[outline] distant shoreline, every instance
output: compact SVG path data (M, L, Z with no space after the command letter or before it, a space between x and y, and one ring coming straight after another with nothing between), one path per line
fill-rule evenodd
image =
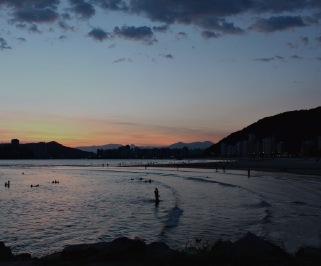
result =
M222 159L218 162L190 162L159 164L152 164L124 166L127 167L134 167L159 168L157 167L166 168L171 168L210 169L216 169L221 172L224 167L227 170L241 170L248 171L248 169L255 171L278 172L290 173L308 175L316 175L321 176L321 159L317 158L318 159L287 158L265 159L236 159L231 158L227 159Z

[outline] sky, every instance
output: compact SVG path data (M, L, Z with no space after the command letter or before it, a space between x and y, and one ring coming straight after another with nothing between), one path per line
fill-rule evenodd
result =
M225 136L264 117L291 110L315 108L321 104L321 0L100 0L0 0L0 142L6 142L13 138L19 138L22 142L45 141L56 141L69 146L99 145L108 143L146 145L166 145L179 141L189 142L207 140L216 142Z

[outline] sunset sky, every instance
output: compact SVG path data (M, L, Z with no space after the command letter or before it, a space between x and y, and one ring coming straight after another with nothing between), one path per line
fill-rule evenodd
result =
M15 137L24 142L54 140L70 146L77 146L113 143L145 145L165 145L180 141L189 142L203 140L217 141L228 134L266 116L290 110L311 108L321 105L321 0L112 0L0 0L0 142L6 142Z

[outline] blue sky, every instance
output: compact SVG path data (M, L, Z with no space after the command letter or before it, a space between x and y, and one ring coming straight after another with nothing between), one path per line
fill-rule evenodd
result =
M216 0L192 1L142 0L128 1L114 0L70 1L44 0L42 6L35 0L18 1L0 1L1 16L0 49L1 106L0 141L5 141L16 136L26 141L57 140L71 146L110 143L133 143L141 145L165 145L176 141L217 140L265 116L289 110L312 108L321 104L321 29L321 5L316 1L266 1ZM153 27L164 26L165 30L161 32ZM62 28L62 23L70 28Z

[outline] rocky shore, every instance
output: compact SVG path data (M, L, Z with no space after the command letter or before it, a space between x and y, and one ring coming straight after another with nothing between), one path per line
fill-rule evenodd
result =
M136 265L208 265L231 266L235 265L258 266L262 265L267 266L314 266L321 265L321 248L317 248L305 247L300 249L294 254L289 254L281 248L253 234L249 233L242 238L234 242L228 241L219 241L211 246L202 244L179 251L171 249L164 243L158 242L147 244L142 240L138 239L119 238L109 242L68 246L61 251L41 258L35 258L28 254L22 254L14 255L9 247L0 242L0 266L55 266L88 265L92 266L109 265L115 266Z

